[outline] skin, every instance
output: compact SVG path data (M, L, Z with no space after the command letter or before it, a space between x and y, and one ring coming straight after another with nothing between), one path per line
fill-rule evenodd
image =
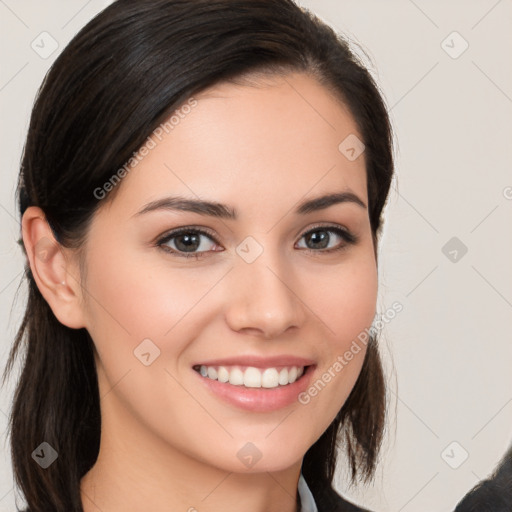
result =
M196 361L250 354L268 356L291 354L315 360L314 383L374 319L377 294L377 269L367 208L344 202L303 216L293 213L298 202L336 191L351 191L368 205L364 155L351 162L337 148L349 134L360 134L348 110L312 77L297 72L281 77L267 77L251 84L221 84L195 96L198 105L124 178L113 200L105 199L93 219L84 251L86 275L81 274L76 253L57 245L40 209L31 206L22 217L23 238L36 282L60 322L72 328L86 327L95 344L102 417L102 439L97 463L80 482L84 512L141 511L296 511L297 483L304 454L332 422L355 384L364 358L365 346L307 406L297 402L274 412L250 412L221 401L206 388L191 367ZM148 202L173 194L225 203L238 210L238 220L219 219L188 212L158 211L135 216ZM156 245L156 238L183 225L210 229L218 243L202 235L200 251L210 251L200 260L172 255ZM360 238L354 245L330 232L329 248L345 244L343 251L324 253L302 235L317 224L343 227ZM160 356L148 367L134 357L134 349L147 337L160 349ZM262 254L250 265L236 253L236 247L250 235L264 248ZM261 452L261 458L251 469L244 466L236 454L249 441ZM38 257L38 248L49 240L53 242L43 258Z

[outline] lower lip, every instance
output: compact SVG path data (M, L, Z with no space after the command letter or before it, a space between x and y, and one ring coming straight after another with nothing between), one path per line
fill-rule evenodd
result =
M239 408L254 412L269 412L281 409L290 405L298 401L298 395L306 390L310 382L315 366L309 366L301 377L293 383L275 388L248 388L244 386L236 386L228 383L224 383L200 375L197 371L193 370L197 376L209 390L226 402Z

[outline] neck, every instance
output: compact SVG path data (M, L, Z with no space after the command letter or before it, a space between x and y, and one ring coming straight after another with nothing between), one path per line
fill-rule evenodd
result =
M102 431L99 454L96 463L81 481L81 495L84 512L138 512L145 509L154 512L174 511L199 512L217 511L230 512L297 512L297 486L300 473L301 460L289 468L277 472L239 473L226 471L208 464L171 447L156 435L150 437L144 428L131 418L125 418L121 425L114 421L116 415L102 414Z

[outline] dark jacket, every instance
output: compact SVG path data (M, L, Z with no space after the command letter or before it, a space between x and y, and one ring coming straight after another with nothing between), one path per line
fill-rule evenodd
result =
M312 492L319 512L371 512L367 509L364 509L346 500L330 487L324 489L320 492Z
M483 511L500 512L512 512L512 446L508 451L500 463L492 476L478 483L461 501L456 507L455 512L479 512Z

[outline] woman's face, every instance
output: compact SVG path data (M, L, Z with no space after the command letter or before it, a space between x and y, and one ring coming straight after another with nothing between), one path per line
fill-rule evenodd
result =
M377 271L369 219L364 152L357 159L359 130L347 110L313 79L303 74L291 74L283 78L266 79L256 86L222 84L194 97L166 129L153 136L141 161L124 177L113 200L105 199L93 220L86 245L83 319L96 347L102 414L103 441L166 461L173 454L233 472L277 471L298 463L335 417L354 386L363 362L365 346L353 349L357 336L372 324L376 305ZM349 194L344 202L319 202L301 209L303 203L332 194ZM192 208L185 201L216 203ZM180 235L170 236L177 228L184 230Z

